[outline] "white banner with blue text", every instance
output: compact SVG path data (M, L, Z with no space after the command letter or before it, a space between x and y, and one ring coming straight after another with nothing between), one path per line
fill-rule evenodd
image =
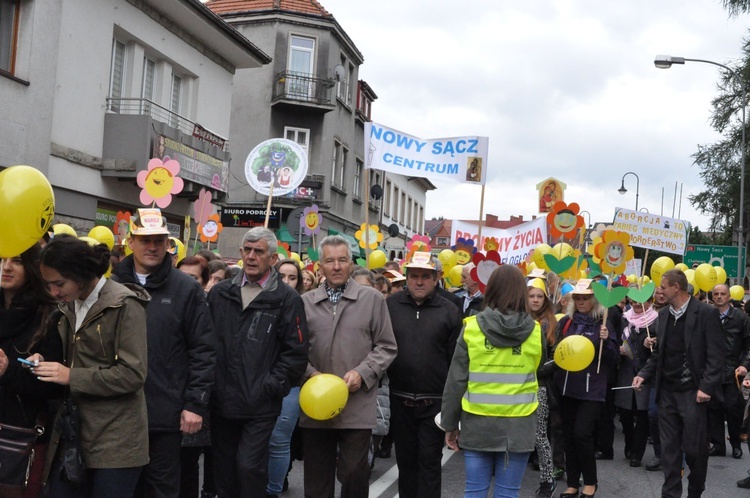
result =
M488 137L471 136L450 138L424 139L418 138L373 122L367 122L365 126L365 152L367 156L366 167L395 173L411 177L423 177L432 180L484 184L487 177Z

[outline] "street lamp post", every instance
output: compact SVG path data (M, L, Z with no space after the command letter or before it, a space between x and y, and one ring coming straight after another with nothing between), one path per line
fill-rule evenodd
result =
M740 285L744 285L744 270L742 262L742 251L744 243L744 226L743 228L744 208L745 168L746 164L746 113L745 109L746 101L746 86L744 80L731 68L725 65L709 60L695 59L662 55L656 55L654 62L655 66L660 69L667 69L671 68L672 64L685 64L685 62L698 62L710 64L720 67L728 71L732 76L740 84L742 91L741 119L742 123L741 146L741 154L740 195L738 225L738 281Z
M636 185L636 197L635 210L638 211L639 188L639 178L637 174L633 172L627 172L622 176L621 186L618 190L619 193L623 195L627 193L627 190L624 185L624 180L627 175L631 175L635 176L637 184Z

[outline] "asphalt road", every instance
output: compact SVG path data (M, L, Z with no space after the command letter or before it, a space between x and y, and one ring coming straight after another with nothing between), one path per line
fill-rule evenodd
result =
M599 487L597 498L659 498L663 476L662 472L648 472L643 467L631 468L623 455L623 445L622 436L618 429L615 445L615 459L611 461L598 461ZM750 491L736 487L736 481L745 477L750 466L750 458L745 447L745 454L742 459L736 460L730 457L710 457L706 490L703 495L706 498L750 498ZM398 496L397 485L398 470L395 464L395 455L388 459L377 459L370 481L370 498L393 498ZM442 497L451 498L463 496L464 472L462 456L445 449L442 479ZM290 477L290 488L281 498L303 498L302 462L295 462ZM538 484L538 473L529 466L525 474L520 496L524 498L533 498ZM565 488L565 481L558 481L558 489L555 494L556 498ZM649 445L643 462L649 461L653 456L653 451ZM683 496L687 496L687 479L683 479Z

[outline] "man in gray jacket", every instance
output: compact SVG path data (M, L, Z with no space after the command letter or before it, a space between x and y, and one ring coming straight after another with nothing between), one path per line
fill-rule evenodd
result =
M336 468L341 485L341 498L365 498L369 492L369 475L368 454L371 432L376 425L376 399L379 382L396 355L396 344L385 301L376 289L359 285L350 278L353 266L351 249L346 239L335 235L324 238L319 245L320 264L326 284L303 295L310 340L309 362L306 378L322 373L329 373L343 378L349 390L349 400L341 413L332 419L324 421L313 420L302 413L300 420L305 451L304 468L305 497L316 498L334 496Z

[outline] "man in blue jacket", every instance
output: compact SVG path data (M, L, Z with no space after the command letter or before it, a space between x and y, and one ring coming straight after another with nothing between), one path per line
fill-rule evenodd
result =
M148 372L144 389L148 411L150 463L143 469L136 496L175 498L180 494L180 452L182 435L196 433L203 427L203 420L208 414L209 393L214 377L214 360L213 331L203 290L195 279L172 267L172 258L167 253L169 231L166 226L166 220L158 209L138 209L138 218L131 222L129 241L133 254L125 258L114 270L113 280L141 285L152 296L147 309Z
M277 260L277 239L271 230L257 226L245 234L241 248L243 271L233 279L220 282L211 289L208 300L217 340L217 356L216 379L212 400L211 427L216 488L220 498L257 498L266 496L269 440L281 410L283 399L298 382L308 366L308 330L302 299L295 290L283 283L274 266Z

